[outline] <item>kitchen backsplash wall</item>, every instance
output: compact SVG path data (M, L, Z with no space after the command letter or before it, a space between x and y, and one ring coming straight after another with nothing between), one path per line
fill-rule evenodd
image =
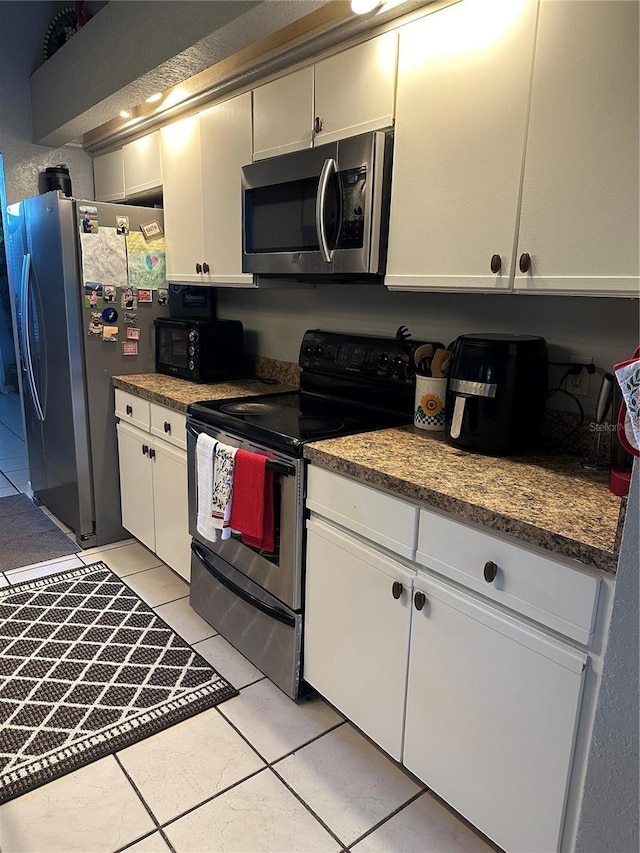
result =
M613 363L629 357L638 344L639 302L631 299L480 294L416 293L389 292L383 285L322 285L314 287L289 286L259 290L217 289L218 317L242 320L247 352L285 361L297 361L300 342L305 329L316 328L392 336L399 324L407 324L414 338L440 339L447 344L460 334L474 332L513 332L542 335L548 341L551 361L567 361L569 354L592 357L598 369L590 380L590 392L588 398L580 398L588 415L593 414L602 373L610 371ZM576 410L575 404L563 395L555 395L550 402L551 407L571 412ZM561 378L563 367L550 370L550 385Z

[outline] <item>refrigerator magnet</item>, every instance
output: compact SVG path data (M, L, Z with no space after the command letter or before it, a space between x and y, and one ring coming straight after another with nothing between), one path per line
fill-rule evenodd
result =
M130 326L126 326L125 335L127 340L133 340L138 341L141 337L141 330L142 329Z
M144 289L138 288L137 298L139 303L152 303L153 299L153 291L150 289Z
M104 325L102 331L102 337L103 341L108 341L113 343L117 342L118 336L118 326L108 326Z
M138 341L126 341L122 343L122 352L123 356L138 356Z
M127 326L132 326L136 327L138 324L138 319L136 313L125 312L124 317L124 324Z
M158 295L157 300L159 305L166 305L168 302L168 288L158 288Z
M100 312L91 312L91 316L88 328L88 335L96 337L102 337L103 324L102 319Z
M116 300L116 290L115 286L109 285L105 285L103 288L103 298L105 304L115 304Z
M138 297L137 288L128 286L121 289L121 308L132 309L137 308Z
M116 233L122 235L126 236L129 232L129 217L122 215L116 215L115 219L116 221Z
M80 229L81 233L90 234L94 234L98 233L98 214L97 207L88 205L79 205L80 225Z
M150 222L140 224L140 228L146 240L148 241L160 236L164 233L160 225L158 220L151 220Z
M85 307L96 308L102 309L103 305L103 289L101 283L93 282L85 282L84 286L85 294Z
M102 320L105 324L112 325L116 323L118 318L118 314L117 310L113 307L105 307L101 314Z

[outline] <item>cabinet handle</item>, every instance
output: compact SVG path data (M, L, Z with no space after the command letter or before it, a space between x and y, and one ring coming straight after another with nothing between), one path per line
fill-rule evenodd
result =
M151 448L149 451L149 457L152 459L154 459L156 455L156 453L155 449Z
M493 254L491 258L490 267L492 273L498 273L501 269L501 256L498 254Z
M492 561L486 561L484 568L484 578L487 583L492 583L495 579L497 575L498 567L496 563Z
M207 274L210 272L210 268L208 264L209 263L204 262L202 266L203 271L206 275Z
M203 270L202 267L202 266L199 262L195 264L196 273L200 274Z
M171 426L170 422L166 422L165 420L164 425L164 432L166 433L170 433L171 431Z
M519 259L519 268L522 273L526 273L530 269L531 265L531 258L529 253L522 253Z
M317 116L314 120L314 132L317 134L321 133L323 129L323 122L321 118Z
M130 405L126 405L126 414L128 415L132 415L133 411L132 406Z
M149 453L149 449L148 445L144 444L146 445L142 445L142 453L143 455L147 455Z
M403 584L398 581L394 581L392 585L392 594L393 598L397 600L401 597L403 590Z
M426 597L424 593L417 591L414 596L414 605L417 610L420 611L422 610L426 602Z

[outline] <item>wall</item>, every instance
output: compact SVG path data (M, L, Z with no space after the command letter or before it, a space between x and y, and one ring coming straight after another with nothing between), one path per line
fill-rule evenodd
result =
M472 332L515 332L543 335L548 341L551 360L564 361L569 354L592 356L600 371L591 378L590 394L585 407L588 414L593 413L602 372L610 371L613 363L629 357L638 344L638 300L505 294L467 294L390 292L382 285L321 285L306 289L293 285L264 290L218 290L218 315L222 318L242 320L246 330L247 348L250 352L288 361L297 361L300 342L305 329L316 328L393 336L400 323L407 325L416 339L440 340L446 345L460 334ZM575 411L574 404L555 396L555 407ZM550 371L551 382L560 378L562 367Z
M639 682L640 615L639 611L640 589L640 544L637 520L640 513L640 464L636 461L626 518L636 523L626 523L617 574L612 614L603 664L603 671L584 788L581 816L575 850L579 853L624 853L640 849L639 824L639 794L640 762L638 736L640 715L638 698Z
M91 159L80 147L66 147L54 149L32 144L29 76L41 62L42 43L48 24L61 4L48 2L7 2L3 0L0 4L0 103L2 107L2 117L0 123L0 152L4 157L7 203L38 194L38 173L46 166L65 163L70 167L74 195L91 199L93 195L93 183ZM59 98L65 98L63 89Z

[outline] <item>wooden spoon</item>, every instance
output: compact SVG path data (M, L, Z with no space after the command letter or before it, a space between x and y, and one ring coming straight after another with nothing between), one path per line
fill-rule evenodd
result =
M437 349L434 354L431 363L431 372L433 377L443 377L445 375L443 368L448 369L448 363L452 355L450 351L443 349Z
M414 361L416 368L420 368L420 363L423 358L430 359L434 353L432 344L429 343L418 346L415 350L413 355Z

